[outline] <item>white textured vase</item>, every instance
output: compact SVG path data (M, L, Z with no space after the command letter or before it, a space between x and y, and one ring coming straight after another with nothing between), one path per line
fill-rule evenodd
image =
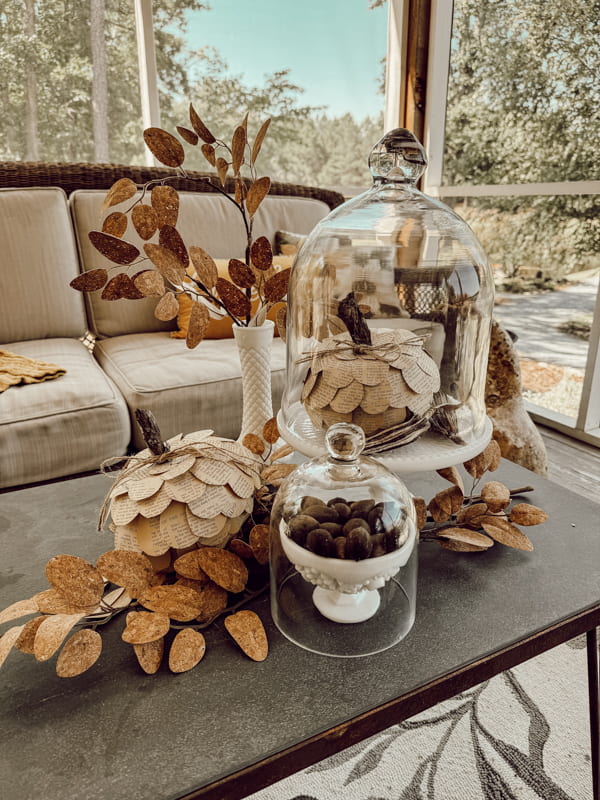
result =
M234 337L237 343L241 367L243 416L239 441L243 440L244 436L250 433L257 435L262 439L262 431L265 423L273 417L271 386L271 350L274 334L274 323L267 319L261 326L253 327L233 326Z

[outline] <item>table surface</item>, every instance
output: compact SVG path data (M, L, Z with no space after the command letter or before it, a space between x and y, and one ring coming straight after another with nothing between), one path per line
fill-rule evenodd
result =
M53 660L39 664L32 656L11 651L0 673L0 796L16 800L40 796L48 800L85 797L89 800L180 798L188 795L227 798L238 797L399 720L397 699L418 696L422 686L443 685L448 696L465 688L448 678L520 643L575 618L586 620L572 635L600 623L600 507L506 461L493 476L513 488L531 484L536 489L528 498L551 514L548 523L526 529L536 548L531 554L496 545L485 553L461 554L443 550L435 543L420 544L417 622L405 641L378 655L352 659L335 659L310 653L288 642L272 625L266 596L252 604L267 627L271 650L265 663L250 662L232 643L219 620L206 633L207 653L193 671L173 676L164 665L153 677L143 674L129 646L119 640L124 621L119 616L103 629L104 651L93 669L71 680L56 677ZM110 533L96 531L97 514L111 479L98 475L0 495L0 609L47 587L42 567L53 554L69 553L92 559L113 546ZM437 475L406 477L410 490L427 497L448 485ZM228 776L242 772L235 783L227 784ZM393 714L387 723L382 708ZM218 789L201 789L217 782ZM373 718L371 727L359 723Z

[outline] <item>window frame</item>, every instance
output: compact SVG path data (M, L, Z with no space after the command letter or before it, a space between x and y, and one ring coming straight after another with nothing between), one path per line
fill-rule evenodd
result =
M397 125L408 127L413 111L410 107L410 86L417 80L425 85L424 116L422 140L429 156L429 164L422 183L422 189L426 194L436 197L478 197L564 195L600 194L600 181L572 181L494 185L488 184L450 186L443 183L443 164L446 108L450 62L453 13L454 3L450 0L389 0L391 12L394 8L394 19L403 19L404 31L388 39L390 48L403 47L402 52L388 51L388 63L399 64L402 71L399 82L403 88L401 98L386 97L386 107L399 109L395 116L387 113L386 120L395 120ZM527 409L535 421L593 445L600 446L600 287L596 299L578 415L574 419L526 401ZM428 30L427 64L416 65L407 43L416 30Z

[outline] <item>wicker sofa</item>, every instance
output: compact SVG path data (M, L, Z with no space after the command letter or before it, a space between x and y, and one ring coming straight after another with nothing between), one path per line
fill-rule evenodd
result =
M99 225L101 204L106 190L120 177L129 177L139 185L172 173L165 169L113 165L0 162L0 349L63 366L67 373L56 380L11 388L0 394L0 488L13 487L93 470L106 458L123 455L144 445L131 415L137 406L153 410L165 437L200 428L211 428L226 436L235 436L241 424L241 372L233 338L205 340L196 350L187 349L184 341L170 336L175 324L159 322L153 315L155 299L103 301L98 293L82 296L68 285L79 272L108 264L90 244L87 233ZM207 182L205 173L192 173L172 184L181 192L179 229L186 241L203 247L215 258L243 257L244 237L234 207ZM344 200L337 192L275 182L256 216L254 234L273 238L277 229L307 234L317 221ZM282 342L276 340L272 360L274 407L278 407L283 384L285 349Z

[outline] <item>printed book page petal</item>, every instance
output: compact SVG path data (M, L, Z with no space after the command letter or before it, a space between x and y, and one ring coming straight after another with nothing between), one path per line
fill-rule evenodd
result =
M168 508L160 515L160 533L162 538L169 542L171 546L177 549L182 549L194 545L197 540L197 536L192 531L188 523L185 504L178 502L172 502Z
M182 475L165 482L165 490L171 499L183 503L189 502L201 496L206 489L206 484L193 475L191 472L187 472Z
M163 485L159 491L153 496L145 500L139 501L137 504L137 508L140 514L147 519L160 515L168 506L171 502L171 498Z
M159 491L163 484L163 477L149 475L138 480L133 479L127 482L127 486L129 495L134 501L138 501L150 498Z
M364 386L364 395L360 404L362 409L369 414L376 414L383 413L389 407L392 393L392 389L388 380L386 380L374 387L370 386Z
M356 381L352 380L348 385L339 389L330 404L332 409L337 412L347 413L352 411L360 404L363 399L364 389L362 385Z
M134 520L139 513L137 503L131 499L128 495L120 495L112 499L110 506L110 514L115 524L119 526L128 524Z
M127 550L141 552L142 549L137 537L135 524L131 525L121 526L114 526L114 548L118 550Z
M149 518L139 517L136 523L135 530L135 534L139 545L146 554L153 556L159 556L166 552L170 546L170 542L161 532L160 517Z
M196 461L196 454L186 454L184 455L178 456L170 461L170 468L162 474L163 480L169 480L185 473L189 471Z
M186 505L186 514L188 525L195 536L204 544L206 540L216 536L220 533L227 522L227 517L221 514L219 514L212 518L206 519L198 517Z

